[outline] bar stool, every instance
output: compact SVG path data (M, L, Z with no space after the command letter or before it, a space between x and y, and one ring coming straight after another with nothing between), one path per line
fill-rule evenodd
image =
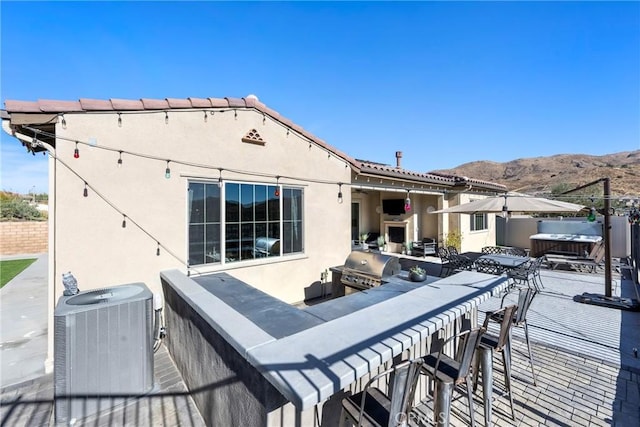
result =
M342 401L342 420L350 422L359 426L393 426L406 425L409 414L413 406L415 392L422 364L422 359L415 359L402 362L376 375L369 380L361 392L345 397ZM390 377L389 390L385 393L373 384L383 377Z
M492 387L492 383L491 379L493 374L492 364L494 351L501 353L504 367L504 376L505 386L509 396L511 411L511 417L515 421L511 383L511 347L510 334L514 316L518 306L516 305L509 305L498 310L492 313L488 313L484 321L483 328L486 329L491 316L501 316L500 329L498 336L490 334L484 334L481 338L478 348L478 356L475 361L474 366L474 392L477 387L477 381L479 370L482 370L483 391L485 416L486 424L490 425L492 406L492 390L487 390L488 387Z
M481 338L486 329L482 327L464 331L446 340L439 351L423 357L422 373L430 377L434 383L434 420L436 426L448 426L453 392L457 385L466 383L467 394L471 426L475 427L473 404L471 369L472 361ZM447 343L455 339L459 340L455 358L449 357L443 353Z
M537 385L534 367L534 363L529 334L527 320L527 313L534 299L538 292L530 288L521 288L519 291L517 309L513 319L513 326L523 328L527 345L530 364L534 386ZM492 313L487 313L490 320L500 323L504 320L501 312L494 312ZM504 301L507 295L505 295L502 299L501 307L504 305Z

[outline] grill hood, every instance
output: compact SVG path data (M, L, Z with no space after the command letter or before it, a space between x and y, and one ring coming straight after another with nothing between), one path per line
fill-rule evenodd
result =
M377 252L365 251L352 251L344 263L344 268L353 272L357 272L365 275L382 279L386 277L395 275L400 273L401 269L398 257L382 254Z

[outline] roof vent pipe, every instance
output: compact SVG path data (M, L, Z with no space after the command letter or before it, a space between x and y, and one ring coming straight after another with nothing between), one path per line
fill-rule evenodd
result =
M399 170L401 168L401 164L402 152L400 151L396 151L395 155L396 157L396 166Z

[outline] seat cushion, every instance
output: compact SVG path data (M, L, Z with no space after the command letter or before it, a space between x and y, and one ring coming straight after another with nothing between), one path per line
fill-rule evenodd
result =
M366 426L384 427L388 426L390 406L391 403L388 397L378 388L373 387L368 389L365 402L365 411L361 425ZM352 419L356 425L358 422L363 392L360 392L344 398L342 402L344 413Z
M459 375L460 363L445 355L442 355L438 367L438 373L435 372L435 367L437 360L437 353L427 355L423 358L424 364L422 368L425 372L439 381L445 383L455 383Z
M485 333L481 338L480 345L486 347L493 349L497 349L498 347L499 338L496 336L489 334Z

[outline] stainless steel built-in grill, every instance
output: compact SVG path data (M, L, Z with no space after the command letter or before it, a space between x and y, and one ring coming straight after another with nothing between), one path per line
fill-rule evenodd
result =
M399 258L392 256L370 251L352 251L346 260L344 266L332 269L334 280L338 280L342 285L361 290L367 289L378 286L384 283L386 278L400 273L401 269Z

